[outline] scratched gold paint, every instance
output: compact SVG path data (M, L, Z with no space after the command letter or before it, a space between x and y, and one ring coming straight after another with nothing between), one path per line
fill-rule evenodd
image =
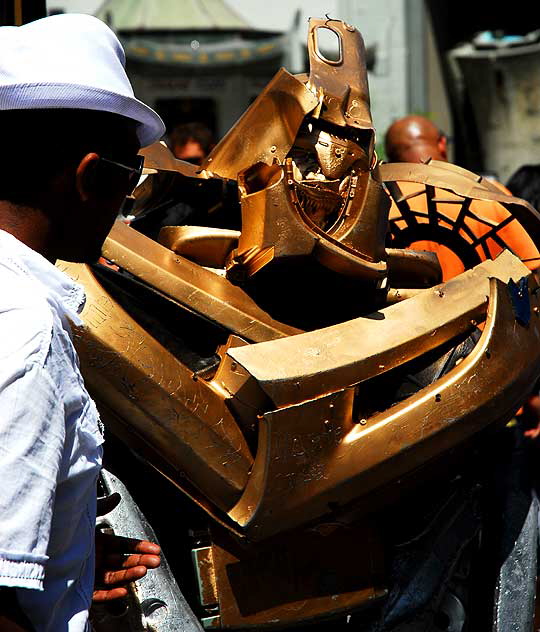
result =
M363 507L362 500L460 444L487 426L506 422L540 373L540 309L536 279L518 257L506 250L443 284L435 255L386 245L390 203L400 210L390 223L402 228L410 221L400 183L415 183L429 198L426 225L453 227L443 211L444 191L459 198L456 217L464 217L472 199L499 203L535 244L540 244L540 215L525 202L503 195L485 179L451 165L379 165L375 153L363 40L355 29L337 20L312 19L308 35L310 74L295 76L282 69L210 155L202 169L177 160L161 143L144 150L148 172L167 171L182 177L230 179L238 181L243 220L241 233L204 227L172 227L161 232L159 244L118 222L105 243L103 255L168 301L181 314L186 310L210 321L229 334L228 342L217 350L219 366L197 376L127 313L86 266L59 262L59 266L85 287L84 326L73 331L84 377L107 425L203 508L212 520L211 543L194 554L204 604L219 604L215 627L256 629L305 623L377 603L387 592L383 540L367 514L345 528L339 522L344 507ZM387 303L371 314L307 333L271 317L233 279L245 274L256 281L260 270L288 257L311 259L339 274L351 276L387 289ZM432 384L386 410L358 418L355 407L357 387L472 330L476 323L483 327L479 342L463 361ZM326 131L313 141L313 150L332 177L315 182L300 181L290 154L300 138L309 145L307 122ZM506 284L527 277L531 314L527 326L517 323ZM316 29L330 27L341 40L342 60L328 65L317 49ZM336 202L333 225L319 225L317 211ZM503 229L494 224L489 237L505 245ZM332 589L325 587L325 567L337 578ZM228 273L228 279L202 266ZM277 285L276 301L283 300Z

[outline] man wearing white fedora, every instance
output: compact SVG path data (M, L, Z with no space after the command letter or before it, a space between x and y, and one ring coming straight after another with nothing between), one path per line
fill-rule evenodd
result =
M92 16L67 14L49 17L20 27L0 27L0 547L0 630L29 630L57 632L81 632L89 629L88 612L94 589L95 550L96 482L101 465L102 435L97 411L84 386L70 334L69 320L80 324L79 313L85 300L83 290L54 266L56 259L90 262L96 260L121 204L137 182L142 166L137 150L159 139L165 130L159 115L135 98L124 68L124 51L110 28ZM138 578L159 563L159 546L150 543L119 540L116 553L106 559L93 598L103 600L125 595L124 582Z

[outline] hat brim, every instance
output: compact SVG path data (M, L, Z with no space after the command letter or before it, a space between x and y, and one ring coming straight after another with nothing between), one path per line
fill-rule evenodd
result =
M111 112L133 120L137 122L137 134L141 147L147 146L160 139L165 132L165 126L160 116L148 106L134 97L130 97L90 86L78 85L70 83L27 83L21 84L0 86L0 110L35 109L84 109Z

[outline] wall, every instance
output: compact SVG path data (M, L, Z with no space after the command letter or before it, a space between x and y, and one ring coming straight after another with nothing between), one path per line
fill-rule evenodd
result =
M357 27L363 35L366 46L376 45L375 66L369 76L373 120L378 131L378 154L382 155L382 144L385 131L394 120L408 114L418 114L428 117L451 137L452 133L450 112L442 78L441 66L436 49L430 19L422 0L389 0L385 2L378 0L338 0L338 16Z

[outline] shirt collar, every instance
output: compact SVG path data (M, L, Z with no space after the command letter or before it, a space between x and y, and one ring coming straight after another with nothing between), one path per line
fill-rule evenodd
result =
M75 282L58 268L40 254L29 247L8 232L0 229L0 249L3 257L7 257L23 272L34 278L47 288L64 309L67 316L77 325L81 325L82 321L79 316L84 306L86 298L84 288Z

